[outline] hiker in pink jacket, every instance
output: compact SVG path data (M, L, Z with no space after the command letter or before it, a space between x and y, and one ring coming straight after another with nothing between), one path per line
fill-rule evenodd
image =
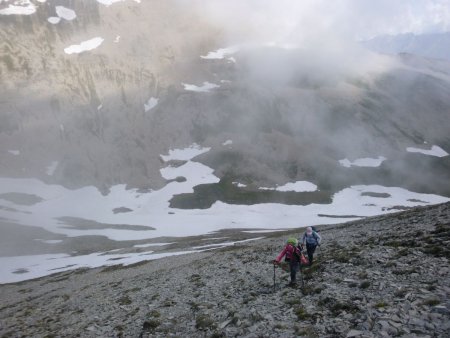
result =
M298 241L294 238L289 238L285 247L276 258L273 263L277 265L279 264L283 257L285 257L285 262L289 262L290 272L290 276L291 280L289 286L296 286L296 274L299 269L299 260L301 253L297 246Z

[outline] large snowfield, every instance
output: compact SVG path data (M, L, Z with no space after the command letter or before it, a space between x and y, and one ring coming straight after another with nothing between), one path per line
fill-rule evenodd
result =
M94 187L70 190L58 185L50 185L35 179L0 178L0 202L3 218L18 224L41 227L50 232L69 237L99 235L116 241L154 239L161 237L183 237L210 234L223 229L238 229L242 231L258 233L264 229L286 229L321 224L332 224L359 218L397 211L396 206L412 207L446 202L450 199L436 195L416 193L401 188L370 185L351 186L333 195L331 204L312 204L301 206L272 203L249 205L232 205L217 201L208 209L170 209L169 202L174 195L193 192L194 186L219 182L219 178L213 174L213 169L194 161L193 157L211 150L194 144L184 149L173 149L161 156L164 161L182 160L187 162L179 167L167 166L161 169L161 176L168 180L184 176L185 182L172 181L159 190L142 193L132 189L127 191L124 184L112 187L109 194L103 195ZM127 253L101 252L83 255L51 254L28 256L0 257L0 283L21 281L75 268L119 264L126 264L207 249L217 248L232 244L226 242L198 247L178 252L155 253L151 251ZM61 217L72 217L101 223L103 227L86 229L71 227L61 223ZM313 191L317 189L313 182L298 181L274 189L280 191ZM1 196L10 193L38 196L37 203L30 205L19 204ZM125 213L114 213L113 209L123 207L130 209ZM45 241L50 245L60 241ZM158 244L147 244L150 249ZM122 225L139 226L133 228ZM159 243L163 246L171 243Z

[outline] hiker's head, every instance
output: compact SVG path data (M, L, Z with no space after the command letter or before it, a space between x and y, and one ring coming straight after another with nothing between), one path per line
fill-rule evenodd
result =
M306 232L308 235L312 234L313 230L312 231L312 227L308 227L306 228Z
M296 246L298 242L296 238L290 238L287 240L287 244L289 244L293 246Z

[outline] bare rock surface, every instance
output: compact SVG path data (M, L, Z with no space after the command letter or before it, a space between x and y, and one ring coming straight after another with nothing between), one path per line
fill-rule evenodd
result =
M140 263L135 265L70 271L26 282L0 286L0 333L2 337L57 337L70 336L93 337L372 337L445 337L450 335L450 270L449 266L450 204L449 203L320 228L324 241L322 247L318 250L315 265L302 270L304 287L286 288L289 275L276 268L276 284L274 289L273 268L271 261L282 247L287 236L300 234L301 230L270 235L264 239L213 251Z

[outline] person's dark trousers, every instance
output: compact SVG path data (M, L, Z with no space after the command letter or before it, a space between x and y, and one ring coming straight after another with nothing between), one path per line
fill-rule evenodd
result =
M313 261L313 255L316 249L317 245L318 244L314 244L306 243L307 255L308 255L309 265L311 265Z
M296 281L296 274L299 269L299 264L298 260L294 259L290 259L289 262L290 269L290 273L291 283L295 283Z

